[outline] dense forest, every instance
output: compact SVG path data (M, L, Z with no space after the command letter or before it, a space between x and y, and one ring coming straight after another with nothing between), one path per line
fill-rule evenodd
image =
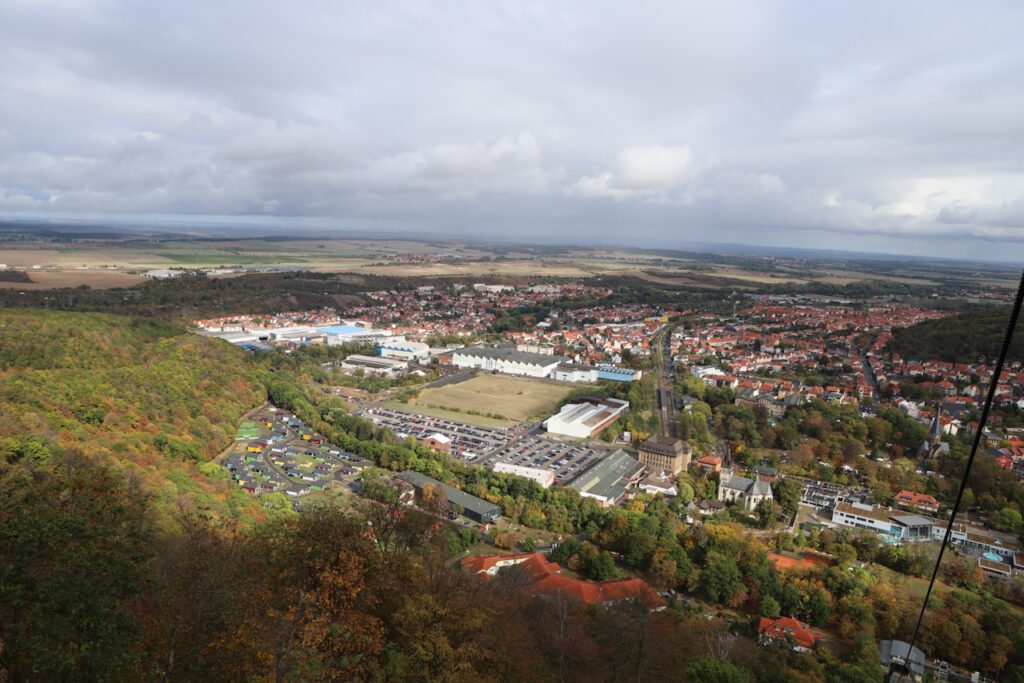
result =
M99 311L150 317L193 318L246 312L273 313L288 310L307 310L363 302L360 293L395 287L402 283L397 279L370 275L329 274L305 271L257 273L231 277L209 277L201 273L192 273L169 279L149 280L133 287L105 289L92 289L84 287L43 290L19 290L15 288L0 288L0 307L25 307L74 311Z
M232 442L241 415L261 402L265 394L254 367L244 352L219 341L188 334L181 326L153 320L96 314L0 310L0 462L7 462L2 478L19 477L18 465L27 461L45 463L56 453L74 453L134 478L153 499L152 507L166 525L173 511L185 505L214 518L263 518L253 500L223 480L212 478L202 471L219 451ZM5 491L14 485L5 480Z
M961 363L974 363L983 358L993 362L1000 351L1010 312L1009 308L999 307L980 311L970 311L939 320L926 321L904 328L895 329L889 349L906 359L921 360L934 360ZM1024 360L1024 335L1019 324L1011 344L1009 357L1013 360Z

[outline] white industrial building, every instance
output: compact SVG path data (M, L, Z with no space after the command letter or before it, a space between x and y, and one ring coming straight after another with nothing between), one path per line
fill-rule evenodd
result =
M544 421L544 425L549 433L577 438L591 438L606 428L622 415L629 405L627 401L612 398L590 399L581 398L561 406L560 412Z
M368 342L376 342L393 336L393 333L387 330L380 330L358 325L342 324L338 325L322 326L315 329L325 336L326 342L329 346Z
M901 543L917 541L941 542L945 534L946 522L881 506L875 506L854 502L841 502L836 504L832 514L832 522L837 525L873 531L890 543ZM1020 548L1012 537L997 535L986 529L957 524L952 529L950 542L968 555L1002 559L1007 562Z
M549 377L557 366L566 360L558 356L523 352L508 348L463 348L452 353L452 364L459 368L478 369L491 372L540 378Z
M376 344L376 352L377 356L407 361L417 360L418 361L429 359L430 355L430 348L427 344L420 342L407 341L403 338L399 337L394 337Z
M365 372L374 374L393 375L408 369L408 365L405 361L358 354L352 354L340 362L340 368L347 370L356 370L361 369Z
M496 462L493 468L495 472L502 473L507 473L523 477L534 481L544 488L548 488L554 483L555 473L551 470L524 466L503 462Z
M549 344L535 343L520 343L516 345L516 350L519 351L534 353L545 355L554 355L554 346Z
M558 364L552 374L552 378L561 381L583 383L592 383L597 381L597 372L596 368L590 366L566 364Z
M272 329L257 329L224 331L200 330L200 334L222 339L236 345L263 344L261 345L288 344L323 343L325 335L314 327L304 326L292 326Z

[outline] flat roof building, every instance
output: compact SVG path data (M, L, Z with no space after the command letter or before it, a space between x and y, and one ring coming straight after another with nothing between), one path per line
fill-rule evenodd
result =
M460 349L452 353L452 364L461 368L481 369L487 371L541 378L550 376L555 368L567 359L558 356L520 351L510 348L473 348Z
M501 515L501 507L465 492L415 471L408 470L396 475L401 479L413 485L419 494L427 486L440 486L445 492L449 504L460 506L466 516L478 522L486 524L494 523Z
M400 371L407 369L408 364L404 361L358 354L353 354L340 361L340 367L347 370L352 370L361 369L367 372L378 374L394 374Z
M596 378L605 380L627 382L637 381L641 379L643 374L641 370L620 367L609 365L598 365L596 369Z
M377 330L361 326L341 324L337 325L321 326L316 328L318 332L325 336L328 345L340 345L364 342L373 342L385 338L393 336L393 333L387 330Z
M571 481L569 485L583 496L597 499L605 507L617 504L623 497L628 486L637 482L644 471L644 465L625 451L620 449L599 461Z
M426 343L401 340L387 340L377 344L375 350L377 356L402 360L423 360L430 358L430 348Z
M611 398L581 399L563 405L559 412L546 420L543 424L549 433L578 438L590 438L597 435L617 420L630 405L627 401Z
M526 478L536 482L543 488L549 488L554 482L555 474L553 470L512 464L500 461L494 464L493 469L495 472L512 474Z

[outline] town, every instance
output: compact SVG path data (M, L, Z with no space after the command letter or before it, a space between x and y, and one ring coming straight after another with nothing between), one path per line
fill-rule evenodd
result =
M373 304L341 309L196 320L196 329L258 353L311 354L310 348L324 348L320 390L343 397L352 414L404 440L472 466L525 479L542 489L567 486L603 508L632 507L635 500L672 499L690 529L736 519L765 533L820 538L873 539L882 547L937 547L946 532L952 495L951 441L975 433L981 394L993 376L989 359L954 364L906 358L888 349L894 329L949 316L946 311L892 303L777 296L732 297L732 311L705 312L635 304L593 305L612 292L572 283L553 285L437 285L371 293ZM513 564L529 574L529 591L565 591L597 603L649 595L652 607L662 609L668 599L639 578L577 584L533 547L557 548L566 539L504 509L500 500L482 498L419 472L403 471L385 477L402 502L428 510L423 491L435 486L447 520L482 532L499 553L465 557L463 568L486 577ZM297 511L330 491L361 494L364 475L379 476L372 462L330 443L293 415L270 409L254 435L239 435L247 452L230 455L224 464L245 491L268 499L283 492ZM1024 575L1024 555L1018 543L1019 512L1000 509L987 492L988 507L975 505L959 514L949 537L955 552L993 581ZM1024 477L1024 430L994 421L985 429L983 458L1019 479ZM759 626L762 643L783 636L800 651L812 649L823 633L784 614L763 616ZM997 406L1014 411L1024 407L1024 369L1013 361L998 379ZM816 562L836 563L834 540L815 554L783 549L770 557L781 572ZM352 380L375 376L387 381L362 391ZM885 641L891 656L907 643ZM510 312L531 312L510 324ZM921 659L921 667L949 666ZM819 424L828 416L838 427Z

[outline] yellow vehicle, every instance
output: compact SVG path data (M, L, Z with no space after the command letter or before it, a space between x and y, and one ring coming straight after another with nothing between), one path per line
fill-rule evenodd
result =
M261 447L257 445L251 445L247 446L247 452L258 453L262 451Z
M313 435L308 433L302 435L302 439L305 440L311 440Z

